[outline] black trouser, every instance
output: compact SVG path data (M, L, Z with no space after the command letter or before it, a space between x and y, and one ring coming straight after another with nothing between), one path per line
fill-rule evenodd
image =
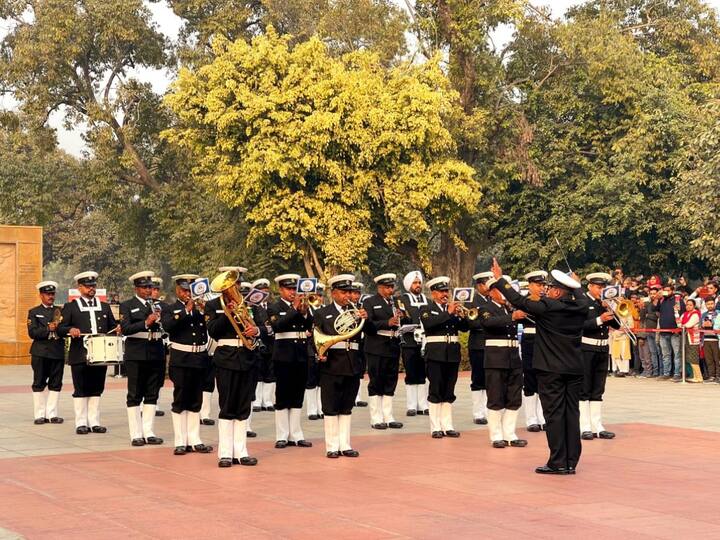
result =
M276 384L275 391L275 402L274 407L279 410L296 408L300 409L303 405L305 388L307 379L307 372L308 366L306 361L302 361L282 362L278 361L275 365Z
M534 341L529 342L523 341L521 350L523 369L523 392L526 397L532 396L538 392L538 385L536 371L532 366L533 364Z
M158 381L160 378L160 372L158 366L158 361L143 360L139 361L131 360L126 360L127 386L128 390L126 400L127 407L131 407L138 406L142 404L155 405L158 399L160 385Z
M471 391L486 390L486 384L484 364L485 349L473 349L469 351L469 356L471 367Z
M233 370L215 366L220 411L218 415L219 419L232 420L245 420L249 417L255 389L256 377L254 369L245 371Z
M163 356L163 358L155 363L158 374L156 379L157 387L154 391L159 397L160 390L164 385L166 375L167 371L167 356Z
M601 401L604 394L608 370L608 351L598 351L582 350L584 371L582 388L580 396L580 401Z
M260 353L258 361L258 373L257 378L259 382L268 383L276 382L276 377L271 350L267 353Z
M442 403L444 402L453 403L456 399L454 391L458 376L459 362L441 362L430 360L426 360L426 371L429 382L428 397L428 401L432 403Z
M62 382L64 367L64 359L55 359L33 355L31 358L31 365L33 372L33 377L32 390L35 392L43 392L46 386L51 391L60 391L62 387Z
M319 368L317 360L313 353L308 359L307 365L308 365L306 381L305 389L313 389L319 386Z
M421 353L421 347L403 347L401 350L404 368L405 368L405 385L422 385L426 383L425 363Z
M399 358L388 357L376 355L365 352L365 356L367 360L367 368L369 377L368 392L368 396L393 396L397 385L399 366Z
M170 365L169 372L170 378L174 385L173 394L172 412L176 413L180 413L184 411L195 412L199 412L202 404L202 396L204 380L204 368L178 366Z
M514 410L518 410L522 403L523 368L485 368L485 376L487 388L487 408L493 410L500 410L505 409Z
M73 397L92 397L101 396L104 390L107 371L107 366L93 366L86 364L73 364L71 367L72 378L74 387Z
M575 374L559 374L542 371L538 371L539 395L546 422L546 432L550 454L547 465L552 468L575 468L578 464L581 452L581 445L579 419L579 405L580 395L583 385L583 375Z
M204 378L202 391L212 393L215 389L215 367L211 360L209 365L204 368L203 376Z
M352 413L360 383L360 378L356 376L335 375L321 372L320 374L319 383L321 391L322 411L324 415L330 416L341 415L348 415Z

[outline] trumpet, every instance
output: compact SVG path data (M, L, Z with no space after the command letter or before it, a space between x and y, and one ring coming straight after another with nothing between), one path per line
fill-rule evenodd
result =
M464 318L471 321L476 320L479 316L479 309L474 307L470 308L466 307L462 304L458 304L456 315L461 318Z
M306 308L309 307L315 310L319 309L323 303L323 299L322 295L315 293L308 294L302 294L301 296L303 304Z

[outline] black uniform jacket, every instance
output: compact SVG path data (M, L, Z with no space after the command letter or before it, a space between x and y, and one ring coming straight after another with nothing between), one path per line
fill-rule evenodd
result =
M41 357L55 359L64 359L64 339L59 339L59 335L56 330L56 338L51 339L48 324L52 322L55 310L60 308L55 306L51 307L46 307L41 304L29 310L27 320L29 337L33 340L30 351L31 355Z
M394 326L390 326L389 321L394 315L393 307L394 303L394 298L386 300L379 294L375 294L365 299L363 303L363 308L367 311L368 317L365 324L364 330L364 352L372 355L395 358L399 358L400 354L400 341L397 332L399 325ZM393 332L395 336L382 335L377 332Z
M428 299L423 294L417 295L409 293L404 293L399 297L403 304L404 310L406 315L401 318L401 325L420 325L420 308L428 303ZM421 346L421 343L417 342L414 337L414 332L411 331L404 334L401 339L401 348L416 348Z
M164 344L161 338L163 330L157 321L148 328L144 325L146 318L152 313L152 309L144 302L136 296L120 304L120 313L122 332L125 337L125 361L163 361L165 352ZM151 340L146 337L132 337L138 333L153 333L155 337Z
M467 323L469 331L468 350L484 350L486 337L482 317L479 317L472 321L468 319ZM468 307L471 308L476 308L481 314L489 299L476 291L476 290L472 301Z
M603 340L607 342L610 328L618 329L620 326L616 319L612 319L606 322L600 321L600 315L608 310L602 304L601 300L597 300L588 293L585 293L582 300L586 302L588 307L588 314L584 326L583 333L583 337L595 340ZM601 345L582 343L582 349L595 352L609 352L609 344Z
M105 334L116 327L117 323L111 310L109 304L93 299L94 307L90 307L87 300L79 298L63 305L62 318L58 332L61 337L68 337L70 328L78 328L82 334ZM68 364L75 365L86 363L86 350L83 344L83 336L76 338L72 337L68 357ZM91 316L95 323L95 328L92 327Z
M572 294L559 299L542 298L535 300L522 296L512 288L511 284L502 278L492 285L499 288L508 301L534 318L537 325L537 332L535 340L533 366L536 369L549 372L565 374L583 374L583 362L581 350L581 340L583 328L587 317L588 307L586 302L577 300Z
M267 312L274 335L281 334L281 338L275 338L273 353L273 362L307 362L308 353L307 332L312 330L313 316L308 309L306 316L300 313L289 303L280 298L275 302L268 305ZM292 333L297 337L289 338L283 337L283 333Z
M427 338L438 336L448 338L453 336L457 337L460 330L467 330L467 322L463 319L449 313L440 305L430 299L428 304L420 309L421 319ZM458 341L452 342L447 341L433 342L428 341L425 347L425 359L434 361L459 363L461 359L460 343Z
M348 340L340 343L341 348L331 348L326 353L327 360L318 363L320 372L333 375L352 376L359 376L362 372L362 362L359 354L360 332ZM314 312L314 326L322 333L328 335L339 335L334 327L335 319L339 316L341 312L337 305L333 302L327 306L322 307ZM353 343L356 348L352 348L348 345Z
M235 347L218 344L213 356L213 361L215 365L222 368L240 371L252 370L255 365L257 356L254 352L244 347ZM225 314L220 304L220 299L216 298L207 302L205 306L205 318L209 336L217 341L225 339L230 339L238 343L239 337L230 321Z
M204 368L209 365L209 358L206 351L184 351L172 348L173 343L197 347L201 348L207 344L208 338L204 316L194 307L192 311L188 312L184 304L179 300L172 304L165 304L162 311L161 320L163 329L168 333L170 344L170 366Z
M484 304L476 321L480 320L485 332L485 340L491 344L485 347L484 368L513 369L522 367L517 340L517 325L507 308L490 301ZM514 341L514 346L494 346L491 340Z

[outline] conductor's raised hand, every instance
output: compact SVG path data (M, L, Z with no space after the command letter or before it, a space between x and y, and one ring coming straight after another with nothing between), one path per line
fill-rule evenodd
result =
M496 258L493 258L493 262L491 267L491 271L492 271L495 278L495 279L499 279L503 276L502 270Z

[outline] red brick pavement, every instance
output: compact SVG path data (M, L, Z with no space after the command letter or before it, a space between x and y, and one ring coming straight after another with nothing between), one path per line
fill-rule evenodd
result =
M543 434L529 434L529 448L491 449L484 430L463 433L461 439L432 440L428 434L381 433L352 439L362 457L326 460L321 440L311 449L274 450L270 443L250 443L250 451L261 460L257 467L216 468L216 455L171 456L171 447L0 460L0 526L32 538L280 538L368 539L385 538L504 538L526 534L536 538L720 538L717 477L720 472L720 433L626 423L615 427L618 439L586 443L577 476L545 478L532 472L547 457Z

